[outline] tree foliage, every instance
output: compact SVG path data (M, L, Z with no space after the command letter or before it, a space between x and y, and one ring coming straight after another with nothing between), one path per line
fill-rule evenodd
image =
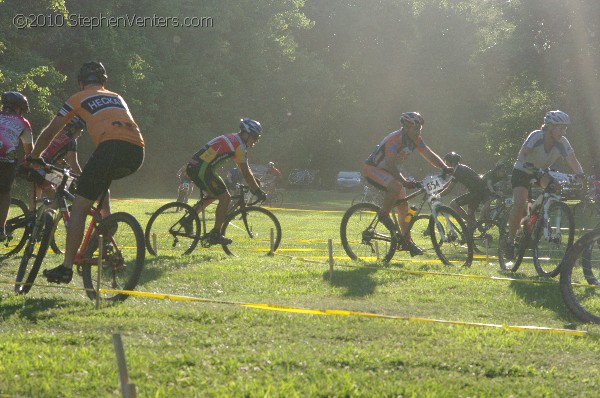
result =
M539 126L546 110L563 109L573 117L570 139L587 168L598 155L597 133L600 85L599 3L594 0L567 2L560 0L369 0L242 0L234 2L211 0L158 0L83 2L68 0L0 0L0 90L19 89L29 97L33 108L30 117L36 134L52 117L62 102L77 89L75 74L82 61L100 59L109 71L109 88L121 93L129 104L148 144L145 165L138 175L137 193L144 194L174 186L174 174L195 150L215 135L236 130L239 117L254 117L265 125L263 142L251 151L251 162L275 161L285 171L298 167L319 168L326 179L341 169L357 169L379 139L398 127L398 117L402 111L419 110L425 117L424 139L436 152L459 151L467 163L482 171L500 158L513 159L526 134ZM85 27L69 22L77 16L101 18L164 17L205 17L203 27L147 26ZM29 26L19 30L14 19L16 15L63 15L66 26Z

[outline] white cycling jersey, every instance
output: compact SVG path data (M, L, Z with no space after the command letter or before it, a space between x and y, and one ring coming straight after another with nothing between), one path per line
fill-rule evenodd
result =
M514 168L530 174L534 172L533 171L524 167L524 163L531 163L536 168L540 168L544 169L550 167L560 158L565 158L574 151L566 137L562 136L558 141L556 141L549 151L545 150L543 141L544 133L542 130L534 130L526 139L521 149L526 148L532 149L524 156L522 160L518 159L514 164Z

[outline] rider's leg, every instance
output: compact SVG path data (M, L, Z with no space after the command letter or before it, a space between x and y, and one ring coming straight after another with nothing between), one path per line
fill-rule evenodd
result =
M518 187L513 188L513 204L508 220L508 237L507 235L508 242L513 242L517 231L520 225L520 220L525 216L526 212L527 203L528 197L528 189L524 187Z

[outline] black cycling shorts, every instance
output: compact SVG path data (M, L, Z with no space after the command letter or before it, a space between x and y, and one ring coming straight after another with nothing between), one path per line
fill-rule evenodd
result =
M533 174L529 174L521 170L517 169L513 169L511 179L511 184L513 189L517 187L523 187L528 189L531 185L531 180L536 178Z
M489 195L484 191L471 191L466 193L455 198L454 201L458 206L462 206L467 205L475 207L479 206L481 203L487 199Z
M10 194L11 190L15 177L16 173L16 163L4 163L3 161L0 165L0 194Z
M142 165L144 157L144 149L140 146L119 140L109 140L99 144L84 167L81 175L77 182L76 193L81 196L89 200L95 200L110 187L111 182L127 176L135 172Z
M229 192L223 180L214 170L209 164L201 161L193 160L188 165L186 171L191 180L197 185L199 189L207 193L209 197L217 197L226 192Z

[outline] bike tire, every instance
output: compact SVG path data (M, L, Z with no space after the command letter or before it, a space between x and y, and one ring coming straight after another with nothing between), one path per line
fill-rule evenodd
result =
M501 224L491 219L478 220L478 226L473 231L472 237L475 249L480 254L485 254L488 258L492 252L493 257L497 257L500 245L504 243L506 239L506 234L505 223Z
M383 224L379 223L377 216L380 207L370 203L358 203L347 210L342 219L340 226L340 236L343 247L346 253L352 260L369 261L376 261L381 258L385 262L389 262L394 255L397 247L397 242L392 231L388 230Z
M443 264L448 266L453 265L467 267L471 266L473 260L474 248L473 241L463 220L454 210L447 206L441 205L435 208L437 219L431 214L431 238L433 247L438 257Z
M17 273L14 288L15 293L20 294L27 294L30 290L36 278L47 251L49 244L53 227L53 216L49 213L44 213L40 221L34 225L24 250Z
M5 241L0 243L0 257L5 258L11 256L19 252L26 243L29 236L29 231L27 225L27 218L30 217L32 221L35 215L29 212L27 205L22 201L15 198L11 198L9 212L10 218L6 221L5 230L7 237Z
M584 322L600 324L600 284L597 276L600 271L600 256L598 256L598 250L600 242L600 229L596 229L586 233L577 240L568 250L561 262L560 269L560 279L559 284L563 300L568 309L579 319ZM593 253L594 247L596 250L596 258L594 261Z
M596 203L589 201L581 201L574 205L572 209L573 216L578 229L583 232L586 232L595 228L599 224L600 220L600 215L599 210Z
M159 254L170 256L185 254L190 254L197 246L202 230L202 225L199 217L196 212L190 205L178 202L171 202L162 206L153 213L146 226L144 234L145 245L149 253L155 256ZM192 220L188 231L187 232L181 220L188 220Z
M575 221L571 210L568 205L562 202L556 202L551 204L548 211L549 216L547 220L538 219L535 230L533 250L533 260L536 271L539 276L556 277L560 272L560 267L561 261L564 256L573 243L575 234ZM556 222L559 213L561 222L558 227L561 233L556 236L555 229L556 225L551 226L549 230L550 240L546 241L544 235L544 225L547 221L551 225ZM563 232L567 232L566 239L562 238ZM568 226L564 228L564 221L568 222Z
M64 218L60 210L54 218L54 223L52 235L50 243L50 247L55 254L64 254L63 248L67 247L66 246L66 236L67 228L64 222ZM72 206L68 206L69 213L70 213Z
M243 252L257 252L267 254L271 254L271 230L273 230L273 252L277 250L281 242L282 232L280 223L276 216L270 211L264 208L256 206L250 206L239 209L227 216L224 222L222 230L222 235L232 240L231 245L221 245L226 254L236 256Z
M91 236L86 249L85 258L93 258L94 254L98 255L98 237L101 233L104 238L103 259L102 272L100 286L97 286L97 263L83 266L82 271L83 284L87 295L91 300L95 300L98 287L113 290L134 290L138 283L144 266L145 254L144 233L139 223L131 214L119 212L110 215L101 221L96 227ZM125 300L129 295L124 293L108 292L102 296L104 301L113 302Z

